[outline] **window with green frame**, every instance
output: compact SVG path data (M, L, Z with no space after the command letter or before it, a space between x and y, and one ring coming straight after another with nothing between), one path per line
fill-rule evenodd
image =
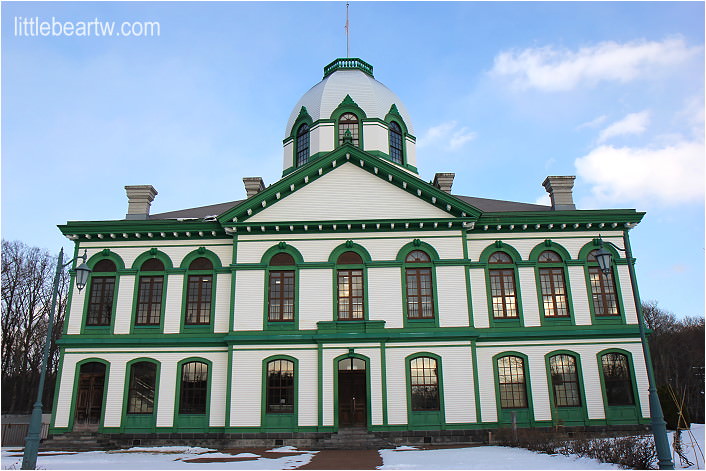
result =
M550 250L546 250L541 253L538 258L539 268L538 268L544 312L544 316L550 318L566 318L570 317L563 261L561 257L557 252Z
M337 286L338 320L346 321L353 320L364 320L365 316L364 307L364 280L363 261L361 257L358 253L352 251L348 251L341 254L338 258L336 264L339 265L351 265L350 268L337 268Z
M498 319L515 319L519 318L519 312L517 302L517 295L514 266L512 258L506 253L501 251L497 251L490 255L488 260L489 268L490 288L492 303L493 318Z
M613 352L601 355L601 366L604 382L607 406L617 406L634 405L634 395L629 362L627 356L621 353Z
M296 167L304 166L308 161L310 153L310 135L308 123L304 123L299 126L297 133L296 142Z
M555 407L581 407L581 397L576 358L567 354L558 354L549 358L550 374Z
M509 355L497 358L497 365L500 400L500 407L504 409L517 408L528 408L527 393L527 389L525 373L524 359L517 356Z
M294 386L295 368L294 362L286 359L275 359L267 363L267 380L266 403L266 409L267 413L294 413L294 399L295 390Z
M130 378L128 394L128 403L127 414L152 414L154 411L154 403L156 384L156 375L157 367L155 363L147 361L140 361L131 365L130 370Z
M346 112L341 115L338 119L338 145L343 145L347 130L349 132L354 146L359 147L359 118L354 113Z
M213 264L208 258L200 257L192 261L188 268L187 283L187 295L184 325L209 325L211 321L212 289L213 283Z
M389 153L391 161L401 165L403 162L403 136L401 127L396 122L392 121L388 124L389 136Z
M88 295L88 309L86 317L86 326L110 326L115 295L116 273L116 266L114 262L108 259L103 259L96 263L92 271L90 291Z
M295 295L296 284L295 270L284 267L295 267L295 259L289 254L281 252L274 255L270 260L268 300L268 322L294 322Z
M434 319L433 285L431 261L430 256L425 252L421 250L412 250L405 258L405 270L407 315L408 319Z
M598 317L615 317L620 316L615 283L612 268L608 273L604 273L599 267L595 255L599 250L591 250L587 257L589 278L591 291L591 298L595 316Z
M424 356L420 356L410 360L410 390L411 407L412 411L438 411L440 408L440 401L438 371L436 359Z
M158 258L152 258L147 260L141 265L138 286L137 305L136 309L135 322L135 326L160 326L163 299L164 275L164 264Z
M209 369L208 364L197 361L192 361L182 365L181 372L181 377L179 407L179 414L205 414L207 409L208 391L208 381Z

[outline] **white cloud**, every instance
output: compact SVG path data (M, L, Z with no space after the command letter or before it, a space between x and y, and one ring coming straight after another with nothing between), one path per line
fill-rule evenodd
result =
M466 127L458 127L457 121L448 121L430 128L422 135L417 143L418 147L422 147L432 145L439 145L447 150L454 151L459 149L472 140L476 138L477 134Z
M585 128L593 128L597 127L603 123L607 118L607 116L606 115L602 115L590 121L583 123L576 127L577 130Z
M650 112L647 110L641 112L628 114L626 117L610 125L601 131L598 138L598 142L602 143L613 137L629 134L640 134L645 131L650 120Z
M548 193L546 193L536 198L535 203L535 204L540 205L551 206L551 199Z
M674 144L658 148L636 148L624 147L618 148L608 145L601 146L575 161L578 177L592 185L592 201L589 205L621 204L627 202L644 204L648 201L669 205L703 201L704 195L704 141L691 141L683 140Z
M573 89L585 83L593 85L601 81L629 82L637 78L649 76L655 70L669 67L684 62L692 56L699 54L700 47L688 47L682 37L673 37L658 41L639 40L623 43L608 41L576 50L556 49L551 46L519 50L503 51L496 56L490 75L509 77L515 86L522 89L533 88L545 91L564 91Z

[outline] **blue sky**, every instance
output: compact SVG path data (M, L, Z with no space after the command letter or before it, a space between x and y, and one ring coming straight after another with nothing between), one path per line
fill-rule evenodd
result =
M376 78L397 93L410 112L418 141L418 164L421 176L429 181L439 171L455 172L454 193L534 203L547 200L541 183L547 175L577 175L574 195L579 209L632 208L648 213L631 235L641 295L678 315L704 315L704 4L700 2L478 2L350 2L351 54L374 65ZM127 207L124 184L153 184L159 192L151 211L156 213L244 198L243 176L262 176L268 185L280 178L283 130L292 108L302 94L321 79L323 66L345 53L345 2L243 3L83 3L2 2L2 237L52 250L73 246L55 227L69 220L123 219ZM15 17L63 21L157 21L159 37L31 37L15 35Z

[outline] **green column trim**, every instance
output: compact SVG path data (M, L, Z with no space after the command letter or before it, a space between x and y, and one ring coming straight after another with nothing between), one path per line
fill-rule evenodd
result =
M446 428L445 413L445 401L442 358L438 355L427 351L423 351L408 355L405 359L406 387L407 405L408 427L411 429L427 429L442 430ZM439 397L439 411L413 411L411 401L411 361L421 357L433 358L436 362L438 391Z
M333 360L333 372L334 386L333 390L334 398L334 408L333 412L334 418L334 430L339 430L339 407L338 374L338 364L340 360L351 358L357 358L363 360L365 363L366 379L366 421L367 419L366 429L370 430L372 426L372 415L371 398L372 394L371 390L370 369L370 360L367 356L349 351L348 353L337 356Z
M514 411L516 414L516 421L517 425L522 426L533 427L535 423L534 407L534 397L532 393L529 363L529 359L527 355L517 351L510 350L494 355L492 358L494 377L493 375L497 415L497 422L504 424L512 423L510 418L511 412L504 411ZM522 360L523 373L525 381L525 391L527 402L527 408L502 409L501 405L500 386L499 379L498 360L509 356L520 357Z
M588 424L588 417L585 393L584 379L581 364L581 355L571 350L563 349L558 349L545 354L545 362L546 374L548 385L552 421L554 425L584 425ZM579 397L581 401L581 405L577 407L557 407L555 403L553 383L551 376L550 357L563 354L573 357L576 365L576 370L579 392Z
M619 348L608 348L597 353L596 358L598 366L604 411L606 420L610 422L619 421L625 417L625 413L634 413L634 417L630 417L628 422L633 423L642 418L650 418L648 417L643 417L639 392L636 379L634 362L632 353L626 350ZM602 357L610 353L618 353L625 356L628 363L629 376L634 401L633 405L621 406L609 406L608 404L605 383L605 379L602 364Z
M75 371L71 396L70 411L68 426L68 431L73 431L76 412L76 405L78 398L78 390L80 375L80 370L83 365L87 363L95 362L103 364L106 366L104 378L104 384L101 417L98 429L100 433L104 427L104 422L108 388L110 376L110 362L100 358L92 357L81 360L75 364Z
M123 432L142 433L156 433L156 419L158 415L160 382L161 366L161 362L155 359L147 357L140 357L131 360L126 363L125 368L124 385L123 389L120 430ZM155 377L153 411L151 414L128 414L129 400L129 392L131 376L131 369L135 364L142 362L150 363L155 365Z
M174 428L183 430L185 432L189 432L195 430L202 430L210 426L210 418L213 369L212 361L202 357L193 356L181 360L177 363L176 372L176 381L173 417L173 424ZM190 362L196 362L205 363L208 368L207 393L206 402L206 411L202 414L182 414L179 412L181 395L182 379L183 372L182 371L184 365Z
M261 429L266 432L287 431L296 430L299 426L298 416L299 396L299 360L295 357L284 354L277 354L262 359L262 366L261 407ZM277 360L285 360L293 363L294 373L294 413L267 413L267 406L268 378L268 363Z

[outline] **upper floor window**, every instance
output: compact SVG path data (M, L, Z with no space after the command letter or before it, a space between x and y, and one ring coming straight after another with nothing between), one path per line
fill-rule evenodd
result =
M271 269L269 270L268 315L268 321L273 322L290 321L294 321L295 279L295 271L292 269ZM291 255L282 252L273 256L270 261L270 267L294 267L295 263L294 259Z
M610 406L634 405L634 397L630 371L628 359L626 355L619 353L608 353L601 356L601 363L605 389L606 397L606 402Z
M392 121L389 125L389 141L390 157L392 161L398 164L403 164L403 142L402 131L400 127L396 122Z
M278 359L267 362L267 413L294 413L294 362L283 359Z
M164 265L158 258L152 258L144 262L140 269L137 305L135 324L144 326L151 325L159 325L161 317L164 277Z
M185 325L206 325L210 324L212 299L213 269L213 263L203 256L192 261L188 268L189 273L187 280L187 295ZM202 273L192 273L190 272L202 272Z
M116 264L107 258L98 262L93 269L89 297L88 311L86 321L86 326L110 326L113 308L116 274Z
M309 126L305 123L299 127L297 134L296 143L296 166L298 167L303 165L307 163L310 153L310 145Z
M562 317L569 317L566 285L562 258L554 251L546 250L539 255L538 261L540 265L539 270L539 274L544 313L545 317L557 318Z
M413 411L427 411L440 409L440 404L437 363L436 359L428 357L417 357L410 360L410 367L411 407Z
M567 354L559 354L549 358L551 380L554 398L555 407L577 407L581 406L579 383L577 371L576 359L572 356Z
M350 132L353 146L359 147L359 121L356 115L348 112L341 115L338 121L338 141L339 145L343 144L346 131Z
M127 413L132 414L152 414L154 410L154 402L156 382L156 366L153 362L144 361L132 364L130 371L130 379L128 397L128 408Z
M504 252L499 251L492 254L489 258L488 263L494 266L489 270L493 315L495 319L510 319L518 318L518 312L515 281L515 275L512 258Z
M607 273L603 273L597 263L595 255L599 250L593 250L588 255L588 261L589 265L588 270L590 282L593 307L595 316L620 316L618 306L615 285L612 270Z
M337 275L338 299L338 320L364 320L364 296L363 261L360 255L355 252L348 251L341 254L337 260L337 265L358 265L362 268L353 268L337 269Z
M407 255L405 260L406 264L405 268L407 303L407 315L409 319L432 319L434 316L433 299L432 276L431 260L428 254L420 250L414 250Z
M498 376L501 408L528 408L525 376L524 371L524 362L523 358L516 356L505 356L497 359Z
M208 387L208 364L197 361L192 361L182 365L181 376L179 411L180 414L205 414L207 409Z

